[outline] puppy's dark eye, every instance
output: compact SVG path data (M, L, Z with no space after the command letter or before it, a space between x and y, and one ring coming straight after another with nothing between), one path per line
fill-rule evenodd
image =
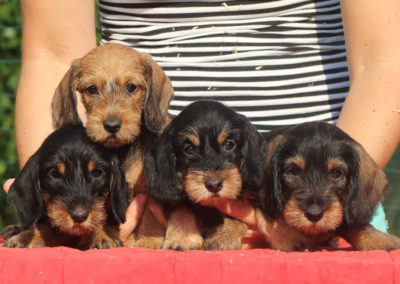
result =
M232 140L227 140L223 143L223 147L224 151L228 152L233 151L236 147L236 143Z
M332 169L329 174L330 174L331 177L335 179L339 179L343 177L344 176L344 172L343 170L339 168L334 168L336 169Z
M100 191L97 191L93 194L97 197L104 197L105 195L105 193Z
M193 156L194 154L195 149L193 145L189 144L190 145L186 145L183 150L184 154L187 156Z
M59 179L63 176L62 175L57 169L51 169L49 173L49 174L52 178Z
M128 83L126 87L127 91L132 94L136 92L138 88L135 84L129 83Z
M98 90L96 86L92 85L86 88L86 92L91 95L95 95L98 94Z
M103 175L104 171L103 170L99 168L94 168L96 169L93 169L90 173L92 177L97 178Z
M301 171L301 170L298 166L294 164L291 164L284 168L284 170L285 172L291 175L296 176L300 175Z

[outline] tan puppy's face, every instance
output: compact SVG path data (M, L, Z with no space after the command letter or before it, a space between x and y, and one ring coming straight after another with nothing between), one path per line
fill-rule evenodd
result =
M127 46L128 50L118 50L120 54L116 53L112 50L103 50L97 49L92 53L80 60L78 70L79 70L76 82L76 90L80 93L81 99L86 111L86 128L88 136L94 141L99 142L108 147L118 147L131 142L140 132L142 113L146 97L148 87L145 77L147 76L145 68L145 63L142 57ZM136 56L128 56L124 53L135 54ZM99 62L98 57L107 59Z
M119 147L132 142L140 133L144 123L144 127L153 132L161 131L167 122L167 111L173 91L170 81L163 71L148 54L139 53L130 47L116 44L107 44L94 49L82 58L74 61L57 88L52 103L54 128L58 128L66 124L75 124L83 121L88 135L93 141L98 142L107 147ZM82 104L84 111L78 114L77 104Z

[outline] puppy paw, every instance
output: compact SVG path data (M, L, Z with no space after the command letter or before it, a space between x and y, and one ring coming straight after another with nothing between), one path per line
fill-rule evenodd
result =
M177 209L172 213L168 222L165 238L162 245L162 249L169 249L182 251L191 250L201 249L203 241L203 239L198 223L197 218L190 208L183 206Z
M358 250L366 251L373 250L383 250L390 251L400 249L400 240L397 236L382 232L378 230L369 224L367 225L348 227L343 233L343 237L352 245Z
M201 235L197 234L190 234L192 235L184 236L178 236L171 238L166 238L163 243L162 246L163 249L170 249L180 251L194 250L201 249L203 241L203 239Z
M364 243L364 244L360 249L365 251L374 250L385 250L389 252L390 251L400 249L400 239L396 236L388 234L385 234L379 241L369 242Z
M109 249L118 247L122 246L122 243L120 239L118 238L112 238L106 235L103 236L94 238L89 246L89 249Z
M205 250L233 250L240 249L241 247L242 239L226 239L219 237L214 237L211 239L207 239L203 242L202 249Z
M8 239L15 235L19 234L22 230L23 229L19 226L15 225L10 225L6 227L0 232L0 236L1 236L7 240Z
M242 240L247 230L247 225L240 221L226 217L223 224L215 229L216 230L208 234L203 243L202 249L207 250L231 250L240 249L242 244Z
M384 247L383 249L387 251L390 251L400 249L400 239L398 237L391 235L390 238L387 243Z
M118 247L123 246L122 242L119 238L119 232L117 228L108 226L103 226L105 227L97 227L93 232L93 234L89 243L89 249L109 249Z
M18 234L11 237L3 244L4 247L15 248L37 248L44 247L46 246L45 242L41 236L34 231L36 230L31 229L30 230L26 230L19 233Z

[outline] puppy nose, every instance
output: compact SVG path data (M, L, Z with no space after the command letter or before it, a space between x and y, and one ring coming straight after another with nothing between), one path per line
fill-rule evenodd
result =
M88 218L89 212L86 208L79 206L77 207L76 207L71 210L70 211L70 215L71 217L75 223L82 223Z
M310 208L306 210L305 215L308 220L315 223L319 221L322 217L324 213L324 211L320 208L317 206L311 206Z
M205 185L209 192L215 193L219 192L222 188L223 182L222 178L216 177L211 177L205 181Z
M103 121L103 125L105 130L111 133L115 133L119 131L122 123L120 119L114 117L110 117Z

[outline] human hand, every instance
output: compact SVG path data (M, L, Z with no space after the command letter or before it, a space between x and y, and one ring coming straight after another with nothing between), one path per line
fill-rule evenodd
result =
M13 183L15 179L9 179L3 184L3 188L6 193L8 193L12 184Z

